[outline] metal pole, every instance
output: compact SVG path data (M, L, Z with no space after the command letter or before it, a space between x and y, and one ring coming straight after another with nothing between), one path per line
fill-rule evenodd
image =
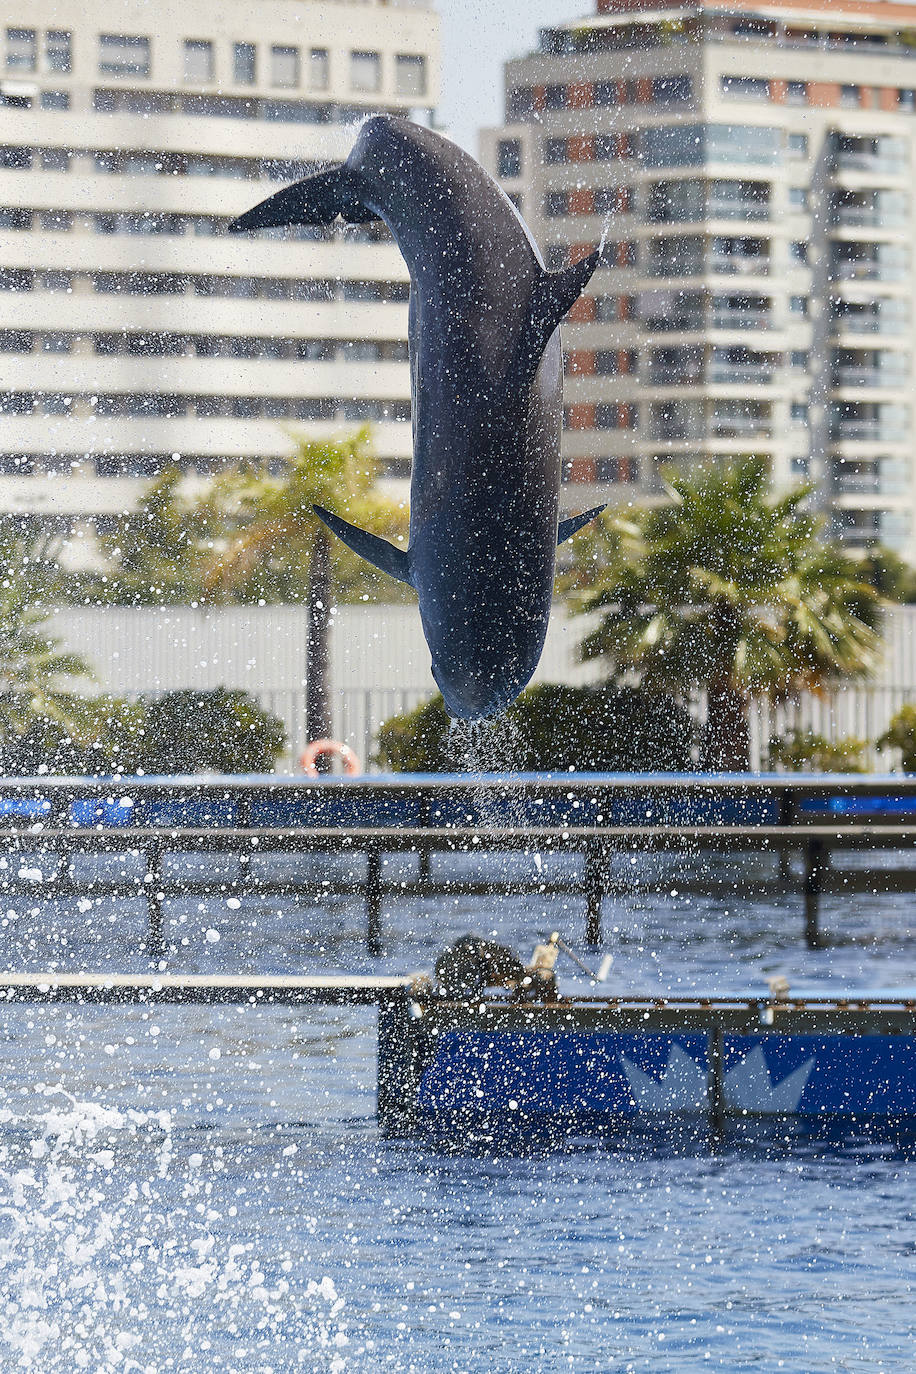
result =
M385 1137L411 1135L416 1123L418 1089L417 1058L412 1031L411 1000L406 988L379 997L377 1043L377 1116L380 1130Z
M600 844L589 844L586 849L585 858L585 880L586 914L585 943L592 948L602 945L602 902L606 886L605 861L604 847Z
M147 864L147 871L145 883L147 888L148 926L148 950L150 958L159 959L165 951L164 940L161 887L162 869L162 859L161 848L158 843L154 843L146 850Z
M710 1129L714 1136L721 1136L724 1130L726 1104L724 1090L724 1068L722 1027L718 1024L710 1030L708 1044L709 1068L707 1096Z
M824 846L821 840L809 840L805 848L804 898L805 935L808 948L813 950L821 948L823 944L819 929L819 900L823 884L824 864Z
M382 956L381 917L381 881L382 859L381 853L376 849L369 849L366 855L366 882L365 895L366 917L366 944L368 953L375 957Z

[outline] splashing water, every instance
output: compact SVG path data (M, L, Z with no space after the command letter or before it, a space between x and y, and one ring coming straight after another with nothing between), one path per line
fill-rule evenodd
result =
M452 719L446 744L447 758L453 770L478 776L481 785L473 790L474 810L479 824L485 828L520 826L525 822L521 800L516 808L505 806L512 793L507 790L494 797L490 786L483 787L484 774L500 773L508 783L523 770L527 756L527 744L518 724L507 712L499 716L475 720Z
M350 1367L341 1351L349 1343L339 1316L343 1306L331 1278L305 1281L298 1290L308 1313L290 1332L291 1259L270 1277L263 1272L252 1243L220 1244L213 1227L220 1215L207 1204L223 1150L217 1148L209 1160L192 1151L177 1162L172 1117L168 1111L123 1111L70 1096L58 1086L37 1085L36 1094L56 1104L27 1118L0 1109L0 1122L13 1129L0 1153L0 1344L12 1362L3 1366L44 1374L84 1369L100 1374L159 1374L163 1368L184 1368L194 1349L206 1351L208 1323L239 1334L239 1357L249 1353L243 1344L254 1330L276 1340L282 1331L293 1364L340 1374ZM148 1145L145 1170L136 1166ZM155 1330L161 1318L168 1329Z

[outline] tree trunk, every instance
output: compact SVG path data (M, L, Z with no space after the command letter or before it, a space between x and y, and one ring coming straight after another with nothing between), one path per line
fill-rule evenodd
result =
M331 605L330 535L321 525L314 536L309 567L307 642L306 651L306 728L307 742L329 737L332 728L330 708L328 635ZM323 758L317 761L318 771L329 771L330 761Z
M746 772L750 770L750 733L746 698L726 680L709 684L707 696L707 720L703 731L701 747L701 766L705 771Z

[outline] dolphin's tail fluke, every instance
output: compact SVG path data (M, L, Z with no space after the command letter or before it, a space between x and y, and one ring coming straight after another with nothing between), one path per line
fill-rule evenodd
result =
M385 539L352 525L319 505L315 505L313 509L316 515L356 554L384 573L411 585L408 557L406 552L398 548Z
M229 232L239 232L293 224L330 225L338 216L351 223L364 223L376 220L379 216L361 201L359 178L344 164L325 170L287 187L261 202L231 222Z
M559 272L544 272L533 291L530 305L528 326L522 339L522 356L520 360L525 383L529 381L536 371L550 337L578 298L596 269L603 251L600 246L578 263Z

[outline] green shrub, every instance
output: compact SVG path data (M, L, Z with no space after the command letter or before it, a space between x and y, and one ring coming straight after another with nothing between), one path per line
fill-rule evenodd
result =
M146 706L142 701L132 702L109 696L86 698L67 696L61 719L32 713L23 732L16 731L8 718L0 735L0 772L7 776L64 775L103 775L135 771L143 740Z
M201 772L230 773L270 772L285 747L285 728L278 718L263 709L252 695L241 689L218 688L213 690L179 690L167 692L147 705L143 744L137 760L145 773L182 774Z
M779 768L791 772L832 773L863 773L868 771L865 756L868 741L846 736L833 741L814 732L795 729L783 737L771 737L768 747L768 764L771 769Z
M525 691L507 713L518 740L517 756L508 765L519 771L592 771L607 772L690 771L694 766L692 751L696 740L696 726L686 709L669 696L651 695L638 689L609 686L574 687L546 684ZM375 762L394 772L441 772L455 770L455 760L448 750L449 719L440 694L409 713L390 719L380 728Z
M895 748L901 751L903 772L916 773L916 704L907 704L891 718L888 729L876 742L878 749Z

